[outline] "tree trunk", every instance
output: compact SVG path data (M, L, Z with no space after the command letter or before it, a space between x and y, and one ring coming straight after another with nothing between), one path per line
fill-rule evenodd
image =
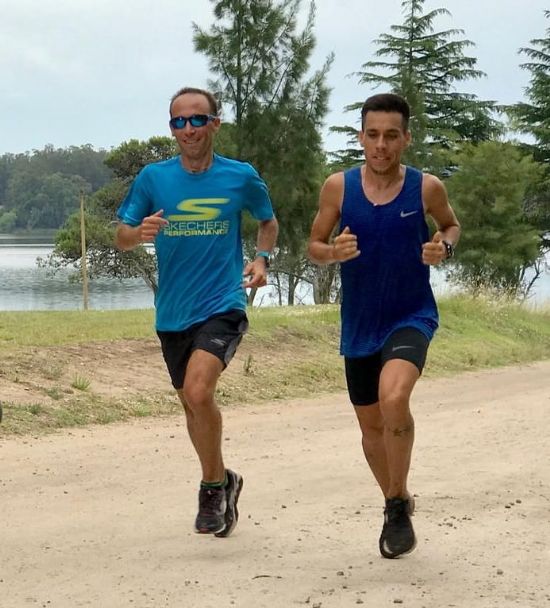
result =
M247 297L247 302L248 306L252 307L257 293L258 288L252 288L249 293Z
M297 286L299 281L297 277L292 274L287 275L288 283L288 289L287 304L292 307L295 303L295 294Z
M314 304L324 304L331 303L331 294L332 296L334 282L338 275L338 267L336 264L321 266L316 267L313 283Z

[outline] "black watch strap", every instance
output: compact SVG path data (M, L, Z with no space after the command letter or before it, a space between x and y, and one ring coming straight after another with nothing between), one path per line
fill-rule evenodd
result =
M443 240L442 243L444 244L446 252L446 257L447 259L453 257L454 253L454 248L453 244L448 241Z

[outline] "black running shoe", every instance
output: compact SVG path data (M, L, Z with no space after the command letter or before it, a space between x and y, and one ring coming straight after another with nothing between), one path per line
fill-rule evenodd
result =
M390 498L386 500L386 506L384 512L384 523L379 542L380 551L383 557L392 559L404 554L410 553L416 547L416 539L413 527L410 519L411 505L409 499L395 498Z
M226 488L207 488L201 487L199 491L199 510L195 522L195 531L200 534L217 533L222 531L226 527L225 516L227 503L226 498Z
M239 515L237 505L238 500L243 484L243 480L242 476L236 473L231 470L227 469L227 485L225 486L226 498L225 525L223 529L215 534L216 537L225 537L229 536L237 524Z

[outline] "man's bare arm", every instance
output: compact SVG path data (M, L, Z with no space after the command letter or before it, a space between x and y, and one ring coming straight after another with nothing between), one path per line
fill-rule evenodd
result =
M138 226L133 227L127 224L121 223L117 226L115 237L115 246L119 249L124 251L133 249L142 243L153 242L160 230L169 222L162 217L163 210L159 210L154 214L143 219L142 223Z
M460 235L460 224L449 202L446 189L441 180L432 175L427 174L423 176L422 195L426 213L431 216L437 227L437 231L433 236L432 241L424 244L423 248L422 257L425 264L436 265L447 258L447 251L443 241L449 243L454 247L458 242Z
M244 285L245 288L252 288L264 286L267 282L267 260L263 257L257 257L247 264L244 270L244 274L246 278ZM256 251L265 251L271 253L274 249L278 233L278 223L275 217L269 220L259 221Z
M357 245L357 238L347 227L329 244L331 235L341 216L341 210L344 188L344 178L343 173L336 173L327 178L321 190L319 202L319 209L313 223L308 246L308 255L311 261L320 265L346 261L354 258L360 255Z

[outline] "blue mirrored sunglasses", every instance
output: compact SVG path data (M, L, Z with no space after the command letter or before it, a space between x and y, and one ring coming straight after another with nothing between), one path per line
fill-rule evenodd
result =
M205 126L209 122L215 119L216 117L212 115L202 114L196 114L189 117L180 116L172 118L169 122L170 126L174 129L184 129L188 121L191 125L191 126L196 128Z

